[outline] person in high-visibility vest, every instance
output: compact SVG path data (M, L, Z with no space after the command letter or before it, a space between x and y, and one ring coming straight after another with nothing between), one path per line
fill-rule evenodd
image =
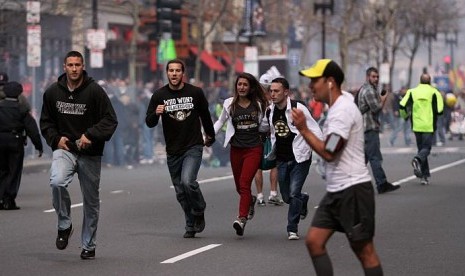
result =
M421 179L421 184L425 185L429 184L430 173L428 159L432 146L434 133L436 129L437 116L443 113L444 104L442 95L440 93L435 87L431 86L431 79L430 75L423 73L420 78L420 84L416 87L408 90L406 94L400 102L400 115L406 120L410 118L412 129L415 135L418 151L411 163L413 167L414 173L417 177Z

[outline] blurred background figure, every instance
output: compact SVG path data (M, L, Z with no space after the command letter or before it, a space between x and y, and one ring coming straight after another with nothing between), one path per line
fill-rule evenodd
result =
M446 106L445 110L448 110L451 114L449 129L450 133L449 140L453 140L454 136L457 136L459 140L463 140L463 136L465 133L465 89L461 89L457 97L453 94L447 94L450 96L446 100Z
M146 108L148 106L151 97L153 93L154 85L151 81L145 84L143 91L139 94L139 122L141 125L141 147L142 147L140 164L143 165L150 164L154 164L154 129L150 128L145 124Z
M393 110L392 131L389 140L390 146L394 146L399 132L402 132L404 137L404 142L407 147L411 145L411 133L410 122L409 120L405 120L400 116L399 109L399 104L402 99L405 95L407 88L403 87L396 93L391 93L393 98L393 106L392 104Z
M126 167L129 169L132 169L134 164L139 163L139 121L138 122L139 114L139 110L137 106L131 99L129 95L122 95L120 99L123 105L123 112L121 117L120 115L120 122L122 122L122 127L124 126L122 135L123 135L124 150Z
M102 161L107 167L116 166L124 166L125 164L124 150L123 133L124 127L122 123L124 118L121 116L119 116L119 124L110 140L107 143L104 149L104 153ZM124 107L119 98L115 93L113 88L108 85L106 81L101 80L97 83L105 90L116 113L119 115L124 113Z

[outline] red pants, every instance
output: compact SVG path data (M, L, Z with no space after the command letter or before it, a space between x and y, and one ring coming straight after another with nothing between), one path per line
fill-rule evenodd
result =
M259 167L261 161L261 157L263 152L263 148L262 144L252 148L240 148L231 146L230 156L230 160L235 183L236 189L240 196L239 209L239 217L243 218L247 218L251 202L252 202L251 185L255 175Z

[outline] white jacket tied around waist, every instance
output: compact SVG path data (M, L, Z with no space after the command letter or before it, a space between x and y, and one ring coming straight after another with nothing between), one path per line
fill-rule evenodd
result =
M296 160L299 163L306 161L310 159L312 153L312 149L307 143L303 137L297 129L292 122L291 111L291 101L289 97L287 99L287 104L285 112L287 123L290 131L296 135L292 143L293 152ZM269 130L271 134L270 136L272 145L272 152L266 158L272 160L274 156L275 146L276 140L275 133L276 131L272 123L273 116L275 104L270 105L270 113L269 118L265 117L262 121L260 128L264 130ZM314 120L309 111L303 104L298 102L296 107L304 112L306 120L306 124L310 131L312 131L319 139L323 140L323 135L318 123Z
M225 135L224 147L227 147L232 137L235 133L235 131L230 113L231 105L232 105L233 97L229 97L231 98L226 99L223 104L223 108L220 116L216 122L215 121L214 126L215 134L217 134L227 120L226 134ZM263 108L259 102L258 101L258 105L260 109L259 116L259 131L261 132L265 132L268 130L266 129L262 130L262 128L263 114L262 110Z

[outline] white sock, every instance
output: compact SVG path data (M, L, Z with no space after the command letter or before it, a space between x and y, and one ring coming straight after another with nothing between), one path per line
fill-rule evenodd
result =
M270 197L278 196L276 195L278 194L277 191L270 191Z
M264 197L263 193L258 193L257 195L257 199L262 200L263 200Z

